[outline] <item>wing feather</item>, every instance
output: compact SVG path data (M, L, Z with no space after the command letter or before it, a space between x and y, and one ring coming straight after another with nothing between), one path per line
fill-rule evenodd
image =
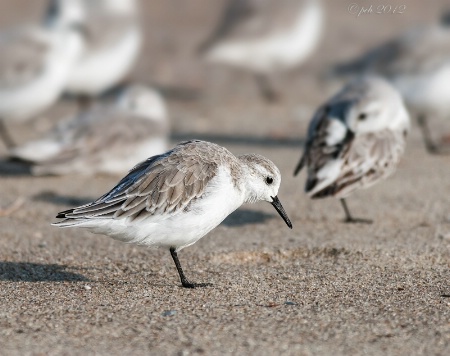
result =
M61 213L57 216L67 219L118 218L128 218L132 221L158 215L170 215L180 212L203 194L207 185L216 174L220 160L212 149L225 150L219 146L200 141L189 141L180 144L165 154L152 157L136 166L110 191L92 203ZM226 151L234 159L236 158Z
M315 166L318 171L315 172L314 177L316 184L310 187L309 192L313 198L319 198L327 196L345 197L356 189L369 187L381 179L386 178L394 172L399 162L405 147L405 141L403 133L389 130L357 136L348 143L346 149L342 150L336 159L342 162L339 168L339 173L335 179L326 186L320 189L315 188L320 186L320 179L316 178L320 175L320 167Z

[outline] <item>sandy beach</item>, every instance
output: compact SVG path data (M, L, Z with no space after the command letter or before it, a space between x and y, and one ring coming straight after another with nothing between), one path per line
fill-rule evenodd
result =
M293 171L300 157L307 125L317 106L340 88L320 80L331 64L351 57L415 23L428 23L434 21L447 1L422 2L404 1L408 9L401 15L367 15L358 17L348 12L349 0L326 3L327 19L323 40L313 58L291 75L281 75L276 82L284 94L282 101L270 105L259 98L251 75L202 62L195 54L195 48L207 35L219 15L219 2L196 0L185 2L155 0L142 2L147 45L130 78L158 88L167 97L173 129L172 144L192 137L216 142L234 153L256 152L270 158L281 170L282 184L278 195L294 226L291 231L267 202L243 206L198 243L178 253L188 278L196 282L212 282L211 288L183 289L168 251L129 245L79 229L58 229L50 225L58 212L93 200L113 187L120 177L106 176L31 177L23 166L0 159L0 207L5 208L21 199L19 208L0 218L0 355L197 355L249 354L268 355L450 355L450 156L432 156L426 152L414 119L405 156L395 174L385 182L351 196L347 202L356 215L374 220L373 224L348 225L342 222L344 216L338 199L309 200L303 192L305 174L293 178ZM31 123L10 125L13 135L20 143L43 134L59 118L75 111L75 103L66 99ZM0 1L0 28L39 19L46 1ZM450 131L450 120L429 120L435 136ZM1 145L0 156L5 157L6 149Z

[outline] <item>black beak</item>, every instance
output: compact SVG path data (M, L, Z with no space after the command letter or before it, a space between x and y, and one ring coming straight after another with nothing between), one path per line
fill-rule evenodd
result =
M277 196L273 197L270 197L273 199L271 203L286 223L289 228L292 229L292 224L285 211L282 205Z

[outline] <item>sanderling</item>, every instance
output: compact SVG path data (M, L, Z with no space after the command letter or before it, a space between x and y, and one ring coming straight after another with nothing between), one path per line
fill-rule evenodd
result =
M352 218L344 199L354 191L361 188L366 188L391 175L395 170L405 149L406 139L409 128L409 116L399 93L383 79L374 77L364 77L352 81L337 94L319 108L315 114L309 126L303 155L295 170L294 176L305 166L307 167L307 180L305 186L306 193L312 198L321 198L331 196L340 198L346 214L346 222L371 222L367 220Z
M178 251L193 244L222 222L231 213L244 203L253 203L260 200L269 201L291 229L292 225L277 196L281 178L278 168L266 158L256 154L244 154L236 157L225 148L205 141L194 140L180 143L173 149L161 155L153 156L137 165L109 192L91 203L59 213L56 217L64 219L54 224L59 227L83 227L94 233L103 234L124 242L168 248L175 263L183 287L192 288L203 285L189 282L184 274L177 256Z
M439 151L438 145L434 143L429 132L426 117L430 115L434 116L447 117L450 110L450 13L446 13L441 22L432 25L413 28L397 37L369 51L361 57L348 63L339 65L334 69L334 73L340 75L357 74L374 74L382 76L391 82L402 94L407 104L417 115L425 144L429 152L434 153Z
M35 175L59 175L77 173L90 175L98 173L115 174L124 174L132 166L152 155L160 154L166 151L169 131L168 115L164 100L158 93L146 87L134 85L127 88L115 103L96 107L84 112L68 121L61 122L43 138L11 149L10 156L32 163L31 171Z
M129 72L137 59L141 48L142 37L137 0L82 0L86 10L87 16L83 24L87 34L85 48L80 58L71 72L66 88L67 92L74 95L95 96L100 94L120 83Z
M83 14L82 8L72 1L62 1L62 10L53 16L58 16L58 25L52 22L53 18L49 18L45 24L38 26L24 26L0 33L0 116L1 132L4 143L11 148L14 144L3 126L3 120L13 120L17 121L29 119L50 106L58 99L66 83L69 71L80 54L83 47L83 37L81 25Z
M205 58L210 61L229 65L245 69L255 74L261 91L265 98L271 100L276 98L276 94L267 77L275 73L291 69L299 65L309 57L317 46L321 35L323 23L323 11L321 3L317 0L282 0L278 1L266 0L231 0L212 36L201 45L200 50L205 53Z

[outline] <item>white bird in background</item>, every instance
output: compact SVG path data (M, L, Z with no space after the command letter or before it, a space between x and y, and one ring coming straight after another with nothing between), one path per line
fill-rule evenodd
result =
M269 83L268 76L295 68L305 61L313 52L317 46L320 39L323 25L323 10L320 1L316 0L230 0L221 20L210 38L204 42L200 48L208 61L220 63L245 69L255 74L262 94L268 100L276 99L276 93Z
M142 45L142 31L139 18L139 9L137 0L77 0L82 2L86 9L87 17L83 23L86 33L86 44L82 55L72 71L66 86L66 91L70 94L88 97L96 96L118 85L129 73L136 61Z
M341 91L318 109L313 118L309 127L303 155L295 170L295 176L303 167L307 167L307 178L305 186L305 190L309 197L313 198L335 197L340 198L346 214L346 222L371 222L368 220L352 218L346 204L345 198L358 189L367 188L393 174L405 149L406 139L410 124L409 116L399 93L383 79L372 77L364 77L351 82Z
M151 155L161 154L167 150L169 129L167 110L164 100L158 93L146 87L134 85L124 90L114 104L94 107L69 120L60 123L42 139L30 142L10 150L10 156L28 162L32 164L32 175L62 175L76 173L88 175L93 175L98 173L113 174L125 174L128 169Z
M3 124L10 120L19 121L28 120L49 107L58 99L64 88L70 71L74 63L82 51L84 42L81 24L84 14L82 7L74 0L60 0L59 6L55 8L44 24L40 25L19 27L0 33L0 133L4 142L7 146L12 147L14 143Z
M444 15L440 23L414 28L391 40L369 51L359 58L348 63L336 66L334 73L338 75L350 75L373 74L382 76L391 82L402 94L408 106L418 117L425 144L429 152L434 153L440 152L441 148L433 142L428 127L427 116L448 117L450 114L450 12Z
M196 140L181 143L171 150L163 154L151 157L136 166L109 192L91 203L59 213L56 218L64 219L54 224L59 227L78 227L85 228L94 233L103 234L124 242L157 247L163 247L169 249L177 269L183 287L192 288L205 285L190 282L185 276L177 255L178 251L193 244L222 222L225 218L244 203L253 203L257 201L269 201L291 229L292 225L277 196L281 181L281 176L277 167L269 160L259 155L253 154L242 155L237 157L224 148L212 143Z

